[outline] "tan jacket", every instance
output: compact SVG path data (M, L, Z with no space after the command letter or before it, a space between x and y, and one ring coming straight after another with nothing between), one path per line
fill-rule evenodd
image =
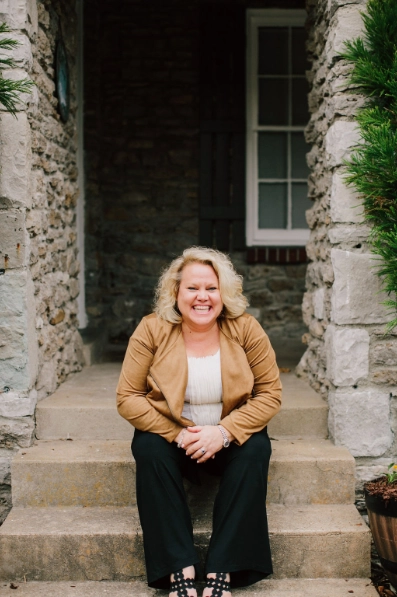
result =
M138 429L157 433L172 443L183 427L194 425L194 422L181 416L183 408L188 375L188 366L185 346L180 325L171 324L152 314L143 318L130 339L117 388L117 406L120 414ZM258 322L251 315L245 314L235 319L219 319L220 336L221 374L223 391L222 425L234 435L236 442L241 445L254 433L263 429L280 408L281 400L281 383L273 349L267 336Z

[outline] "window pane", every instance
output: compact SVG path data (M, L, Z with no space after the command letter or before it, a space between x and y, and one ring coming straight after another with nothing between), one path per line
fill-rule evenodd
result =
M306 222L305 211L311 207L312 203L307 196L307 183L292 183L292 228L295 229L309 228Z
M265 27L259 29L258 44L258 73L270 75L279 74L288 74L288 29L280 27Z
M265 228L276 229L280 228L285 229L287 221L287 184L273 184L259 183L259 203L258 210L259 228Z
M288 125L288 81L283 79L259 79L259 125Z
M291 178L307 178L309 174L309 169L306 162L306 154L309 150L309 146L305 141L303 132L301 133L291 133Z
M306 79L297 79L292 79L292 125L306 125L309 119L307 93L308 95L308 83Z
M305 74L305 71L310 69L310 65L306 58L306 50L305 46L306 38L306 31L302 28L292 28L292 73L301 75Z
M258 140L258 162L259 178L287 178L287 133L260 133Z

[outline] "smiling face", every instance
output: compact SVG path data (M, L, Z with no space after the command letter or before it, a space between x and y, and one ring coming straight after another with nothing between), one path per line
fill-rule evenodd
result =
M222 310L223 306L219 288L219 280L214 270L211 266L199 263L191 263L184 267L177 297L177 304L184 323L188 325L192 330L203 331L211 328L216 321Z

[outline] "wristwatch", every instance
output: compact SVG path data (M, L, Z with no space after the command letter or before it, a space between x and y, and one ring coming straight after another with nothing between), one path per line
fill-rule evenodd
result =
M218 424L218 429L219 429L222 435L223 439L223 447L226 448L230 446L230 441L225 432L224 428L219 425Z

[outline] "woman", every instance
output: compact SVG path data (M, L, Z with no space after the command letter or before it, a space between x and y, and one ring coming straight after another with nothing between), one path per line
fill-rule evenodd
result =
M230 587L246 586L266 577L272 572L265 505L268 469L271 447L265 426L280 408L281 386L274 353L267 336L257 321L245 312L248 303L242 292L242 280L226 255L212 249L192 247L172 262L160 278L156 294L155 313L143 318L130 340L117 389L119 413L136 428L132 445L137 474L137 501L143 534L148 583L150 587L170 589L170 597L197 597L194 581L198 560L193 543L192 525L182 481L183 475L195 481L200 467L221 475L220 488L214 505L213 528L206 564L206 586L202 597L230 597Z

